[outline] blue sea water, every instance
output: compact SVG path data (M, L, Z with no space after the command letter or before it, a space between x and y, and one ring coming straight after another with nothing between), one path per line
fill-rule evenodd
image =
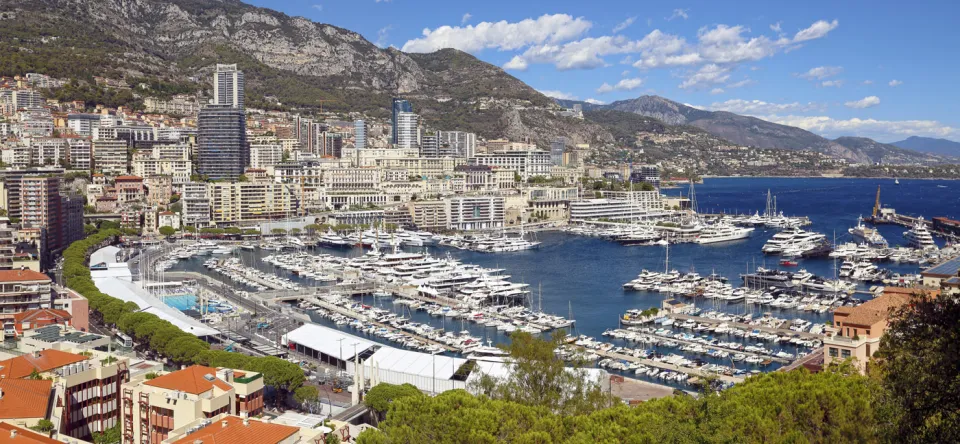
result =
M527 282L534 291L534 304L539 305L541 297L544 311L576 318L576 332L599 338L603 331L618 326L618 317L628 309L642 309L659 306L664 297L655 293L623 291L622 284L634 278L642 269L664 270L667 250L661 246L625 247L611 241L546 231L537 235L542 244L540 249L513 253L492 254L429 246L434 254L449 254L464 262L505 269L515 282ZM695 187L700 212L752 214L765 208L767 189L777 198L778 208L788 215L811 217L813 224L807 228L835 237L838 243L851 240L847 232L859 215L869 216L874 204L877 186L881 185L881 203L902 214L958 218L960 211L960 182L904 179L898 186L891 180L803 178L715 178ZM764 257L760 248L775 231L758 229L751 238L731 243L710 245L682 244L670 246L670 268L682 271L696 271L704 275L713 272L726 276L737 286L741 282L739 275L762 265L772 268L778 267L777 257ZM698 301L703 308L714 308L734 313L770 311L774 316L785 318L799 317L818 322L827 321L831 315L790 310L760 309L751 304ZM424 312L404 313L417 321L456 331L464 329L498 343L508 339L493 329L428 316ZM802 259L799 267L821 276L833 277L835 264L832 259ZM260 261L261 252L239 251L244 263L268 271L275 271L295 280L301 279ZM903 244L903 226L885 225L878 228L892 245ZM176 268L205 272L200 258L179 263ZM885 268L901 273L920 271L916 265L883 264ZM326 253L351 256L363 253L358 249L343 251L320 249ZM365 302L397 310L389 299ZM688 194L688 188L665 190L669 195ZM303 285L319 285L304 280ZM785 351L794 352L790 346L784 346Z

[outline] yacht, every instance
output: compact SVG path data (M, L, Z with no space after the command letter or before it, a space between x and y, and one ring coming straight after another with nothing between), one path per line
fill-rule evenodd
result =
M331 230L328 230L325 234L321 235L321 236L318 242L319 246L331 248L347 248L351 247L351 242L338 235Z
M887 242L879 232L875 228L871 228L863 225L863 218L858 216L857 224L855 227L848 229L848 232L855 237L866 241L868 245L876 247L886 247L888 246Z
M705 227L695 242L701 244L705 244L723 242L745 239L749 237L754 228L746 227L737 227L732 225L720 224L712 225Z
M925 250L932 249L938 249L933 239L926 226L923 218L919 217L913 228L903 233L904 238L907 240L909 245Z
M880 269L869 261L862 260L857 262L849 261L845 261L842 265L839 271L840 276L851 280L862 281L878 281L884 279L887 275L887 271Z
M818 233L806 231L795 227L794 229L777 233L762 246L762 251L767 254L781 254L787 251L792 251L799 250L801 254L806 251L814 248L825 243L826 239L825 235Z

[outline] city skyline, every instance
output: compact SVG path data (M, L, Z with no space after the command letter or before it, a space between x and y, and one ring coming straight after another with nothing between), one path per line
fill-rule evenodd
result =
M435 4L417 10L416 17L409 17L408 1L375 2L358 18L352 6L313 0L298 0L280 5L254 0L250 3L356 31L383 48L391 46L410 52L428 52L447 47L461 49L500 67L548 96L605 103L652 94L704 109L728 111L802 128L831 138L852 134L890 143L913 135L960 140L959 124L953 114L956 93L945 87L952 63L937 55L949 50L949 13L954 5L917 5L904 12L890 4L879 4L868 22L858 6L841 4L785 5L756 2L742 3L734 10L705 2L689 2L643 8L611 2L589 5L572 2L554 2L548 6L494 1L481 10L463 5Z

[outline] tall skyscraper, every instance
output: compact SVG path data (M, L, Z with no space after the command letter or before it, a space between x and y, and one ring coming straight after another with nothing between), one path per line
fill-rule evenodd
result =
M559 166L563 164L563 155L565 151L566 141L565 137L559 137L551 143L551 147L550 152L552 165Z
M218 105L228 105L237 108L244 109L244 75L242 71L238 70L236 64L218 64L214 76L214 99L213 104Z
M236 180L243 172L245 167L249 165L250 154L245 131L245 114L243 109L227 105L207 105L201 109L198 118L197 170L199 174L205 175L212 179Z
M392 134L391 143L395 144L399 144L398 118L401 113L413 113L412 105L405 99L394 98L392 106Z
M421 135L420 156L434 158L442 157L440 142L436 134Z
M354 122L355 144L355 148L362 149L366 148L366 144L367 128L365 120L357 120Z
M418 148L420 145L419 115L411 112L400 112L395 116L396 123L394 129L396 136L396 144L398 148Z

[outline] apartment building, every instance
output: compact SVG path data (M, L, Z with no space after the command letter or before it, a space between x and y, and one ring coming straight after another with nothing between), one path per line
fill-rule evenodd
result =
M280 164L283 160L283 154L284 150L282 146L278 144L252 144L250 148L250 167L255 168L265 168Z
M53 382L48 380L18 379L0 378L0 427L11 425L27 428L37 425L40 420L48 419L51 415L50 402L52 395L52 388Z
M495 196L458 196L445 199L448 218L448 224L447 228L465 231L495 229L504 227L505 201L503 197Z
M69 150L67 160L70 169L90 171L92 166L92 144L89 140L81 139L69 139Z
M174 114L184 116L194 115L198 113L199 109L199 105L196 97L189 95L174 95L170 100L165 100L154 97L148 97L144 98L144 110L148 113Z
M293 426L256 420L229 415L219 415L216 417L199 421L194 424L189 424L182 429L174 430L169 436L167 442L174 444L220 443L241 444L280 444L313 443L321 442L319 429L303 429Z
M0 310L0 319L4 322L5 330L12 329L17 315L24 312L50 306L52 291L51 287L52 281L47 275L33 270L26 269L24 270L0 270Z
M302 209L300 205L302 198L297 195L298 191L297 187L285 184L237 182L238 183L213 183L208 185L210 198L211 222L220 225L231 225L244 222L286 218L296 214Z
M322 184L327 192L354 191L367 191L371 192L379 190L384 174L383 170L379 168L330 168L322 171Z
M128 361L99 351L87 350L82 354L54 349L39 350L0 362L0 378L7 380L16 379L32 379L37 375L52 382L56 398L54 409L50 416L62 436L89 440L94 432L102 432L118 424L120 420L120 386L129 379ZM51 326L37 331L59 329L59 326Z
M173 431L203 419L210 419L222 414L236 415L246 418L259 415L263 410L264 383L260 373L228 369L218 369L195 365L181 370L168 373L148 380L145 375L138 376L122 387L122 433L124 442L145 442L158 443L168 439Z
M115 180L115 191L119 203L134 202L138 202L143 199L145 190L142 177L134 176L118 176Z
M37 228L41 230L41 262L46 262L52 259L50 256L66 248L69 244L83 237L83 206L81 197L61 196L60 189L61 175L46 175L44 176L25 176L20 179L18 204L22 227L27 228Z
M174 184L182 184L189 181L192 171L192 163L190 160L172 159L140 158L133 161L133 174L137 176L144 177L159 175L163 175L170 176Z
M449 220L446 202L442 201L419 201L407 203L410 214L411 223L420 229L429 230L434 229L446 229L449 225Z
M126 140L99 139L93 141L92 145L93 159L93 169L96 171L106 175L123 175L129 173L128 150L128 144Z
M209 225L211 218L211 207L210 194L208 184L204 183L195 183L191 182L182 184L183 192L181 199L182 205L181 215L183 224L196 227Z
M856 307L839 307L834 312L833 325L827 328L824 339L824 367L838 361L851 360L861 373L865 373L867 364L880 346L880 341L887 328L889 320L894 311L908 302L916 291L928 291L915 288L905 288L887 287L882 295Z
M486 154L478 154L470 159L470 164L477 165L484 165L500 169L504 169L514 171L524 181L537 176L549 177L552 165L550 153L546 151L534 150L511 150L505 149Z

